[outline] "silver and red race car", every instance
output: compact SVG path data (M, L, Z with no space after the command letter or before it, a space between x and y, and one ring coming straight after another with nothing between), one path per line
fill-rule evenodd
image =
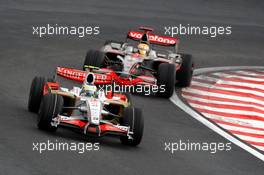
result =
M66 88L61 87L59 83L53 79L48 79L41 77L35 77L32 82L29 97L28 106L28 110L32 112L38 112L38 120L37 124L39 129L50 131L56 131L59 126L67 127L78 131L85 134L99 137L106 135L115 135L119 136L122 143L128 145L135 146L140 144L143 133L144 122L141 110L133 107L130 95L128 94L114 93L110 91L106 93L102 90L97 88L94 84L94 76L91 72L85 75L83 84L81 88L77 87L73 87L71 90Z
M128 31L126 42L106 41L103 47L99 50L88 50L83 66L83 71L75 69L59 67L57 69L58 74L65 77L82 82L84 79L86 71L95 73L95 84L105 85L114 83L123 86L147 86L156 90L156 95L167 98L172 96L175 86L185 87L190 85L192 77L194 65L193 60L191 55L178 53L179 39L165 36L161 36L151 33L152 29L141 26L140 31ZM134 44L127 41L134 41ZM135 41L138 45L138 47L135 46ZM145 55L142 55L142 50ZM169 48L173 48L170 51Z

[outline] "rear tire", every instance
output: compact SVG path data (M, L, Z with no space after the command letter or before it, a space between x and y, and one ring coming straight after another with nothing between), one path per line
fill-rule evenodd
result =
M57 127L51 125L52 119L58 115L60 113L61 113L63 106L63 97L59 95L55 94L48 94L44 96L41 102L41 104L38 117L38 122L37 124L39 129L40 129L53 132L56 131Z
M162 63L161 63L158 68L157 84L159 88L158 96L162 97L167 98L171 97L174 91L175 82L176 76L176 68L174 64ZM161 86L165 87L161 89Z
M105 53L102 52L97 50L89 50L86 55L85 60L83 66L83 70L85 70L85 66L91 66L98 67L100 68L104 66L105 57Z
M178 72L177 73L176 79L177 81L176 85L180 87L186 87L190 86L192 78L193 72L193 64L194 64L193 62L192 55L186 54L181 54L182 56L182 65Z
M28 104L28 110L31 112L35 112L36 114L39 110L40 105L43 94L44 86L46 82L44 77L35 77L32 81L29 95Z
M143 135L144 125L144 121L141 110L137 108L128 107L124 109L123 120L121 124L125 126L129 126L131 131L133 132L132 137L134 139L129 139L128 136L122 136L120 137L121 143L127 145L132 146L136 146L140 144Z

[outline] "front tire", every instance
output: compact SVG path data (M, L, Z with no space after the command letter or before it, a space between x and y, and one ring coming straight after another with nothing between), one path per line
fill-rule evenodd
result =
M40 110L39 111L38 120L37 124L39 129L53 132L56 131L57 127L51 125L52 120L55 116L56 118L58 114L61 113L63 106L63 97L59 95L55 94L48 94L44 96L41 102Z
M83 70L87 69L84 67L87 66L91 66L98 67L100 68L104 66L105 58L105 53L102 52L97 50L89 50L86 55L85 60L83 66Z
M43 93L44 87L46 82L44 77L35 77L32 81L29 95L28 104L28 110L31 112L35 112L36 114L39 110L40 105L42 97L43 97Z
M181 54L182 56L182 63L181 68L177 71L177 75L176 78L177 82L176 85L180 87L186 87L190 86L193 74L193 67L194 65L192 55L186 54Z
M176 76L176 68L174 64L162 63L161 63L158 68L157 84L159 89L158 94L158 96L162 97L167 98L171 97L174 91L175 82ZM161 86L163 87L161 90Z
M134 133L131 135L133 139L129 139L128 136L122 136L120 137L121 143L127 145L132 146L136 146L140 144L143 135L144 125L144 120L142 115L142 111L140 109L131 107L127 107L124 111L123 120L121 124L125 126L129 126L131 131Z
M126 92L124 94L126 97L128 101L129 105L129 106L133 106L132 97L132 95L130 93Z

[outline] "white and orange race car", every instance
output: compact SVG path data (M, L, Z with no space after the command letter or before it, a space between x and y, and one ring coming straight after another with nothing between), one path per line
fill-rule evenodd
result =
M98 136L98 137L106 135L115 135L119 136L122 143L128 145L135 146L140 144L143 133L144 122L141 110L137 108L133 107L130 95L128 94L114 93L112 91L106 92L100 89L100 90L93 84L94 80L94 75L91 73L85 75L83 84L81 88L77 87L73 87L71 90L61 87L59 83L53 79L48 79L41 77L35 77L32 82L29 96L28 107L29 111L38 113L38 120L37 124L39 129L50 131L56 131L59 126L67 127L88 135Z

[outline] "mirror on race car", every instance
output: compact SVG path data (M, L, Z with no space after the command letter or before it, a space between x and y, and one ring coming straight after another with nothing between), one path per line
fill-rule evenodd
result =
M134 53L133 52L133 46L127 46L125 50L125 53L128 54Z
M119 43L112 43L110 44L113 50L114 49L118 49L116 50L121 49L121 44Z

